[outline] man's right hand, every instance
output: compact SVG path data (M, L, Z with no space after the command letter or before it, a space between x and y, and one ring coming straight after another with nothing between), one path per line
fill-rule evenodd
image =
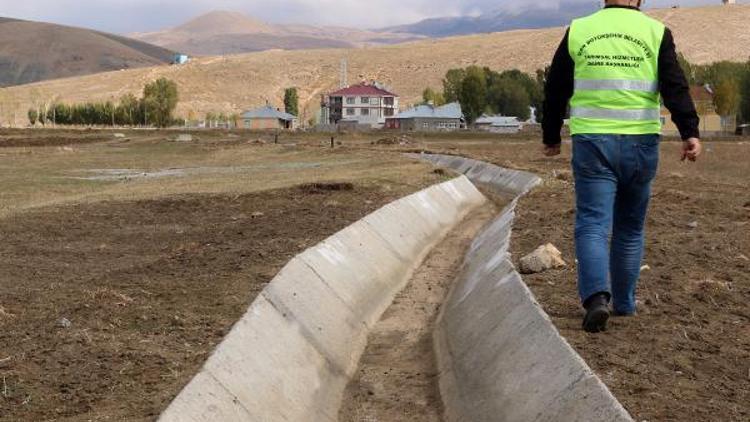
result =
M700 139L696 138L691 138L683 141L682 152L682 161L688 160L695 163L702 152L702 145Z

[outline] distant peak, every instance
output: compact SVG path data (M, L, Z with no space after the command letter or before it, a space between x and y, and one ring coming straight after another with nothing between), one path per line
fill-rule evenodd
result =
M241 34L264 33L269 33L274 32L273 26L237 11L215 10L196 17L184 24L176 28L177 30L194 33L236 33Z
M205 13L194 18L193 20L206 19L219 19L223 18L242 19L246 19L250 20L251 18L243 13L242 12L225 10L215 10Z

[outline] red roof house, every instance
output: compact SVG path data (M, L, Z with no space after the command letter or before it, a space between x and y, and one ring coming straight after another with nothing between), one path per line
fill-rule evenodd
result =
M321 108L321 123L336 125L343 123L366 126L374 128L381 127L385 124L386 118L395 116L399 111L398 96L378 83L362 83L337 90L323 97Z
M360 83L359 84L340 89L329 94L329 97L357 96L388 97L397 97L397 95L392 93L375 83L375 84Z

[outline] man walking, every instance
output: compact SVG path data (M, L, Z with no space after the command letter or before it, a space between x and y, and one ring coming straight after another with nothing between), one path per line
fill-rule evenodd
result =
M636 313L635 291L640 272L644 246L644 228L651 190L651 183L657 172L661 128L660 113L660 94L683 138L682 159L695 161L700 154L699 121L685 76L678 62L672 33L662 24L640 12L641 0L607 0L603 10L572 23L553 60L547 81L543 123L545 156L560 155L561 131L568 104L570 108L570 129L573 136L573 165L576 193L576 214L575 235L580 297L586 312L582 328L591 333L605 331L610 314L610 300L615 316L630 316Z

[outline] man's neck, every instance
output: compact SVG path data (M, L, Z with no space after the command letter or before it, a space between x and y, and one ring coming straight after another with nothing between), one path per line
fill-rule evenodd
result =
M638 6L637 5L633 5L632 2L626 1L608 1L606 2L605 3L605 8L625 8L635 10L640 10Z

